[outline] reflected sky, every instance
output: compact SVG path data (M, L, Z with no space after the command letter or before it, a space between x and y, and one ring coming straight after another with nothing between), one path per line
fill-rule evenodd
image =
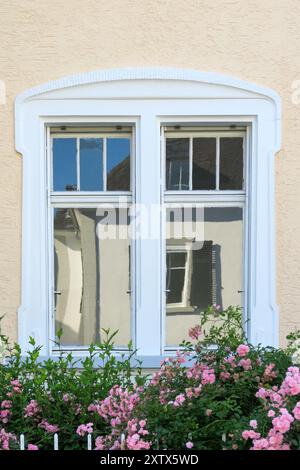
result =
M85 138L80 140L80 191L103 191L103 139L93 138Z
M76 187L77 183L76 156L76 138L54 138L53 141L53 191L65 191L68 186L72 186Z
M103 170L104 166L103 157L103 138L81 138L79 145L79 156L80 186L79 186L77 170L77 157L76 159L77 147L76 138L53 138L53 191L72 191L76 190L87 191L103 191L104 187L104 177ZM130 191L130 138L107 138L107 159L106 163L107 179L107 189L118 191Z

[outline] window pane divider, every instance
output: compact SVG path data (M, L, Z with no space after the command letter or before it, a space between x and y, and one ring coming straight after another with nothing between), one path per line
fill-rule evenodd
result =
M77 191L80 191L80 139L78 136L76 139L76 158L77 176Z
M101 133L93 131L89 132L83 132L77 131L75 132L71 132L69 133L65 132L61 132L51 133L51 139L56 138L92 138L97 138L102 139L106 137L107 138L128 138L132 137L130 132L126 132L122 133L120 131L115 133L107 132L104 131Z
M81 205L89 205L94 207L101 204L131 204L133 200L132 195L118 195L98 196L94 195L80 196L76 195L75 197L66 195L62 196L50 196L50 204L56 206L62 206L68 205L74 207L78 207Z
M184 196L179 194L177 195L172 194L172 195L165 194L164 201L166 203L208 203L221 203L223 202L227 204L241 202L241 203L245 202L247 198L245 194L230 194L226 195L222 193L223 194L218 194L210 195L208 194L196 195L193 193Z
M189 140L189 189L192 190L193 188L193 137L190 137Z
M220 138L218 135L216 138L216 190L219 190L219 186L220 176L219 172L220 168Z
M205 137L209 138L226 137L241 137L246 134L245 129L234 131L230 130L226 131L210 130L194 130L186 131L182 130L176 131L165 130L165 138L188 138L192 136L200 138L201 137L205 138Z
M104 137L103 140L103 147L102 151L103 155L103 160L102 164L103 170L103 190L106 191L107 187L107 137Z

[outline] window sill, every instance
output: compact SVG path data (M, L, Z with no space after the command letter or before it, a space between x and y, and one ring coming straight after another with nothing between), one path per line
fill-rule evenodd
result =
M175 351L171 350L168 354L164 355L156 356L134 356L130 361L133 368L135 367L139 367L143 370L159 369L162 361L169 357L176 357ZM83 362L90 356L86 355L77 356L74 354L73 359L74 367L78 369L83 368ZM51 360L55 362L59 362L60 356L58 355L53 355L51 356L40 356L37 363L42 364L47 360ZM104 363L99 357L94 357L94 367L95 369L103 367ZM125 354L123 358L118 354L116 354L116 358L120 361L125 360L129 357ZM194 361L188 361L183 365L187 366L191 366ZM27 356L23 356L23 360L25 360ZM138 363L141 362L141 365ZM65 358L67 354L66 352Z

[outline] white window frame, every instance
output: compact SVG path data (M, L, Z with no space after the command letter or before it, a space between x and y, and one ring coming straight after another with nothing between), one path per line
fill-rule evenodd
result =
M21 346L27 349L29 336L33 336L42 347L42 352L46 358L52 353L49 338L49 306L47 301L49 288L47 201L47 165L46 150L47 136L45 130L46 126L81 125L100 125L104 123L125 123L134 125L136 130L135 190L137 199L147 205L160 204L164 181L161 170L160 147L160 127L167 123L186 122L214 126L235 124L249 127L249 156L248 227L247 236L249 253L248 274L248 309L250 317L248 334L251 343L278 346L278 311L275 299L274 182L274 155L280 149L281 133L281 107L280 98L274 91L230 77L217 74L169 68L128 68L81 74L52 82L24 92L16 98L15 109L16 149L23 157L23 207L21 304L19 310L18 334ZM136 243L136 315L135 344L145 367L156 367L164 354L162 342L162 305L161 294L163 283L161 269L162 261L161 242L162 224L158 225L157 239L145 243L138 239ZM186 197L192 202L195 191ZM85 194L85 202L90 203L90 196ZM151 166L147 163L154 158L156 163ZM157 276L150 275L149 267L155 272ZM212 194L216 201L221 196ZM70 203L74 200L70 194Z
M204 207L238 207L242 209L243 213L242 223L243 227L242 250L242 263L243 261L241 285L243 286L242 293L242 301L243 317L246 325L250 318L248 304L248 276L249 260L248 237L249 189L248 180L250 175L249 164L249 159L251 132L251 125L246 125L239 130L233 130L228 127L219 129L207 127L207 125L199 125L192 130L187 131L190 119L186 118L181 124L181 131L165 131L168 127L172 126L172 122L162 123L161 130L161 147L162 157L161 168L163 181L161 203L164 208L162 224L165 231L165 211L169 204L175 204L187 206L190 204L198 204ZM211 137L216 139L216 188L207 190L192 190L192 141L195 136L200 137ZM243 138L243 188L240 190L227 190L219 189L220 164L220 137L239 137ZM189 190L166 190L166 139L170 137L179 138L189 138ZM177 349L166 346L166 303L167 289L166 282L165 261L162 264L162 284L164 288L162 291L162 341L164 345L164 351L169 353ZM167 255L168 249L162 232L162 246L161 250L165 260Z
M65 195L67 191L54 191L53 186L53 177L52 179L53 171L52 151L53 139L56 138L72 138L76 139L76 159L77 181L77 190L73 193L90 194L92 195L97 194L109 194L125 195L131 194L131 190L127 191L113 191L111 190L107 191L107 139L116 138L121 138L125 137L130 139L130 164L132 165L133 158L132 151L133 148L132 143L135 134L127 132L122 133L116 132L115 133L102 131L92 131L88 133L82 132L79 128L77 132L74 131L69 133L60 132L51 132L51 126L48 131L52 133L49 138L51 153L47 157L50 162L50 170L48 180L48 186L51 192L57 195ZM103 154L102 169L103 175L102 174L103 191L82 191L80 188L80 138L86 138L103 139ZM134 181L130 172L130 184L132 189L134 189ZM49 146L47 146L47 147L49 151Z
M166 132L172 136L172 138L188 138L190 142L189 145L189 189L187 190L167 190L164 185L164 189L167 195L178 194L179 191L183 195L188 194L192 191L197 194L205 194L203 193L211 194L213 191L219 194L220 192L224 193L245 194L246 172L247 171L246 164L247 136L245 130L234 131L229 129L225 130L221 130L213 129L210 131L205 130L205 128L199 126L197 130L189 131L184 130L176 132L164 131L164 127L169 127L164 125L162 131L162 137L164 140L169 137L165 137ZM219 188L220 164L220 137L243 137L243 145L244 151L243 155L244 159L243 164L243 188L240 190L224 190ZM192 188L192 163L193 149L192 144L195 137L207 138L210 137L216 139L216 188L213 190L197 190ZM165 171L165 162L164 162L163 175Z
M92 208L101 207L105 208L105 205L110 208L130 207L135 201L135 128L135 124L130 124L131 132L126 132L122 133L105 131L95 131L88 133L82 132L79 127L77 132L64 133L52 132L53 126L49 125L46 126L47 141L47 187L51 189L48 192L48 230L49 238L48 242L49 288L49 296L48 300L49 310L49 326L48 328L50 340L49 351L50 355L58 354L64 351L71 351L76 354L87 352L89 345L72 345L58 347L54 341L56 339L55 322L54 294L55 290L53 249L54 251L54 219L53 208ZM75 191L54 191L53 186L53 138L75 138L77 150L76 158L77 172L77 186L79 189ZM79 150L79 140L82 138L99 138L103 139L103 191L80 191ZM107 177L106 165L107 163L107 138L121 138L124 137L129 138L130 142L130 191L112 191L106 189ZM136 309L135 304L135 241L131 239L130 261L131 271L130 294L130 316L131 324L130 326L131 338L135 338L135 322L134 313ZM116 350L121 352L129 350L126 347L120 348Z

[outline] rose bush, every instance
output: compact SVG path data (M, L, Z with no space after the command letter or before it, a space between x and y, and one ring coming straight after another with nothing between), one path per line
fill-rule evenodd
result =
M223 312L216 304L201 314L199 324L189 330L190 342L185 341L175 355L164 359L159 369L151 377L142 373L142 365L134 360L135 352L129 344L129 355L116 358L113 352L113 336L107 331L107 340L100 344L91 346L87 357L79 363L69 354L44 361L40 359L40 349L31 338L31 349L24 358L18 345L10 349L4 336L1 341L7 345L5 362L0 365L0 449L17 449L19 433L24 433L28 450L53 449L53 433L59 433L60 449L86 449L87 434L92 434L95 449L127 449L131 450L156 449L241 449L274 450L300 449L300 371L292 362L292 357L296 357L299 333L290 334L287 350L251 346L247 342L244 333L242 318L240 309L231 307Z
M0 364L0 449L8 445L13 448L18 445L14 438L24 432L27 443L35 445L42 449L53 449L53 434L58 432L60 437L60 447L67 449L81 449L86 448L86 443L80 438L81 434L76 432L79 426L90 422L89 404L105 399L112 387L119 385L129 390L134 386L143 385L146 378L142 375L139 362L134 360L134 352L129 344L130 353L126 356L120 356L118 360L113 353L113 335L107 331L107 338L102 344L89 346L88 356L79 361L74 359L71 354L61 355L55 359L41 360L40 355L40 347L35 344L34 339L30 339L31 348L24 357L18 344L10 348L7 343L7 339L2 336L2 341L7 344L6 360ZM107 423L100 417L94 416L94 432L100 434L107 433ZM100 363L101 367L96 366Z

